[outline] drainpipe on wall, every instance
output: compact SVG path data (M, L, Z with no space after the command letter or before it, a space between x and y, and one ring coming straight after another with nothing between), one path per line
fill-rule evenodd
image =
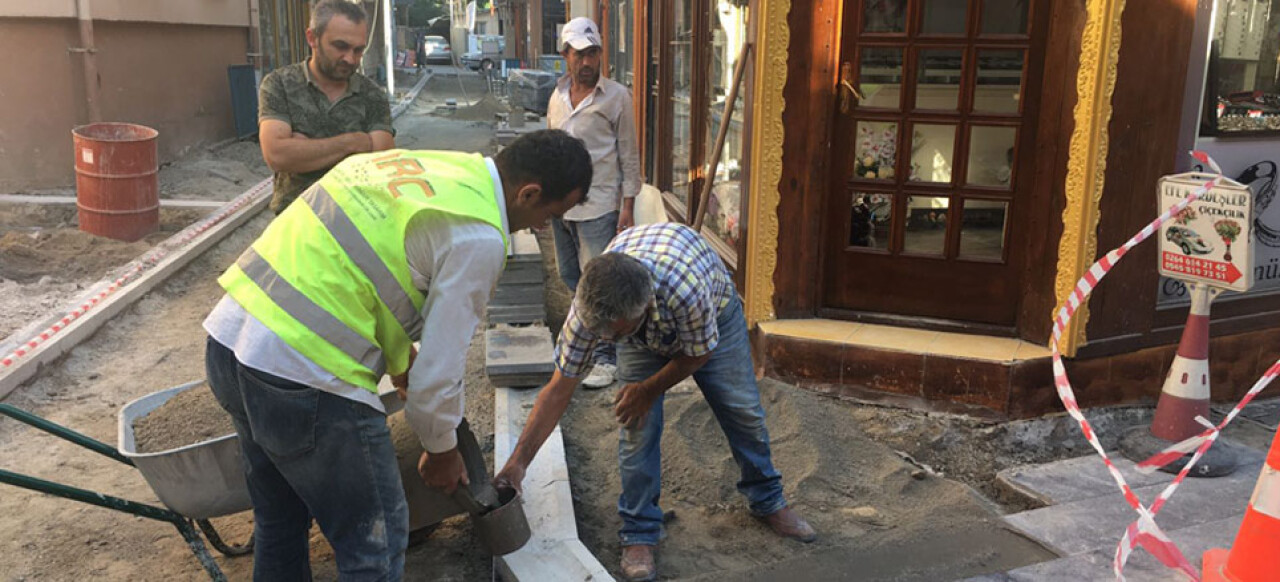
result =
M98 122L102 120L99 104L99 86L98 73L96 65L96 54L97 50L94 44L93 26L89 0L77 0L77 16L79 25L80 41L81 47L68 49L72 52L78 52L83 54L85 83L85 96L89 119L91 123Z

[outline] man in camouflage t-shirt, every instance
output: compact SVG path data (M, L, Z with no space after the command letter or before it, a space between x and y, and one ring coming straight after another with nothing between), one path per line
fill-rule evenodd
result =
M356 71L367 44L368 18L359 4L341 0L319 0L312 10L310 27L305 33L313 54L308 60L273 71L262 80L259 96L259 136L264 159L275 172L274 193L270 208L278 215L306 189L340 161L353 154L391 149L395 147L389 104L385 91L369 79Z

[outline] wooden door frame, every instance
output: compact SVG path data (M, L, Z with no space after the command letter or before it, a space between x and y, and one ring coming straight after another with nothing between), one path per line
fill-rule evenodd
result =
M1030 319L1044 314L1027 308L1043 304L1046 294L1051 295L1053 271L1029 272L1026 266L1046 260L1052 241L1061 235L1061 225L1034 228L1032 224L1044 224L1041 216L1029 221L1030 215L1043 215L1046 209L1052 210L1052 181L1041 174L1040 154L1048 145L1051 161L1060 162L1053 154L1056 143L1047 144L1041 129L1045 121L1058 126L1060 114L1042 107L1047 92L1046 72L1052 67L1065 65L1061 50L1051 56L1050 39L1065 40L1049 26L1055 11L1075 16L1075 10L1062 7L1063 0L1040 0L1028 11L1030 38L1023 82L1023 96L1034 93L1023 105L1022 132L1032 131L1033 142L1025 147L1034 154L1018 156L1015 171L1028 181L1025 198L1010 201L1010 220L1023 224L1025 244L1010 244L1007 250L1009 268L1020 271L1025 298L1020 298L1012 326L858 311L824 307L823 268L827 261L828 227L822 217L832 192L832 177L837 169L833 153L838 74L845 41L845 10L856 10L860 0L809 0L813 5L812 16L793 9L789 22L799 34L792 36L789 62L794 69L807 69L807 75L792 75L787 85L787 103L807 101L806 136L793 136L791 123L784 145L784 182L790 173L792 185L810 193L801 205L805 219L798 230L810 232L798 239L785 236L786 222L782 221L778 251L785 254L804 253L787 242L817 247L815 266L800 265L790 269L794 275L778 270L774 277L778 292L773 299L780 317L820 316L906 327L915 327L991 335L1016 336L1041 341L1039 324L1023 329ZM788 154L803 142L799 138L806 137L822 145L817 157L800 162ZM779 208L780 215L798 210L784 195ZM820 166L812 172L803 172L798 163ZM904 52L903 79L907 80L908 55ZM791 275L812 283L787 282ZM957 148L968 136L958 131ZM1031 68L1032 57L1039 57L1039 65ZM783 293L796 292L798 297L783 297ZM796 57L811 61L802 67ZM837 15L823 21L822 13ZM914 10L906 18L920 18ZM964 42L985 45L980 39ZM947 220L959 220L952 212ZM819 86L823 91L807 90ZM976 64L970 74L976 75Z

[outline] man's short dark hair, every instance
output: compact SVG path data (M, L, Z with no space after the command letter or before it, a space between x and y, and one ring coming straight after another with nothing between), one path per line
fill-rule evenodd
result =
M358 25L367 21L367 14L361 4L347 0L316 0L311 10L310 26L317 38L321 36L334 15L342 15Z
M545 202L561 201L576 189L582 192L584 203L593 178L591 158L582 141L561 130L539 130L524 135L498 153L495 162L504 183L514 185L537 183L542 188L541 199Z

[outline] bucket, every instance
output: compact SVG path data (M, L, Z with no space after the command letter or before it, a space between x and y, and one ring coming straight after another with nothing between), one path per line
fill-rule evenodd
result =
M496 557L517 551L527 543L531 537L531 532L519 493L509 489L497 490L497 506L488 512L474 516L476 533L481 545Z
M158 229L159 218L157 144L158 132L150 127L127 123L95 123L73 128L73 135L79 227L81 231L122 241L133 242Z

